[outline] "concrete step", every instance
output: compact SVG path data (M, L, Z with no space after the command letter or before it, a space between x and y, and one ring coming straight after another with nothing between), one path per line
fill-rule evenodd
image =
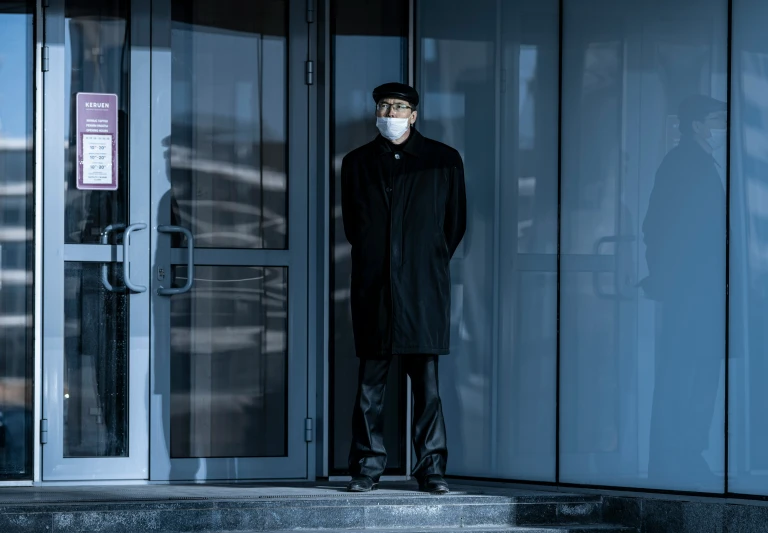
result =
M140 531L187 532L265 532L305 530L382 532L390 530L405 533L425 531L488 531L613 533L633 531L593 525L602 522L602 498L592 495L455 486L449 495L435 496L416 492L411 485L389 486L371 493L355 494L344 492L342 486L327 484L323 486L212 485L108 487L45 487L0 489L0 532L9 533L36 531L62 533L89 531L95 533L132 533Z
M320 530L305 530L305 533L403 533L638 533L637 529L633 528L615 525L563 525L559 526L525 527L521 526L497 527L440 528L412 528L383 530L379 529L358 529L352 530L348 529ZM296 530L285 530L271 533L296 533ZM234 532L221 532L225 533L236 533Z

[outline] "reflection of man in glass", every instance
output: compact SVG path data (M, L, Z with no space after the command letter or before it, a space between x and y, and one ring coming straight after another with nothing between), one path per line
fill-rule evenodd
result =
M643 228L649 276L641 283L646 295L658 302L660 332L656 336L655 382L651 426L649 477L673 483L686 479L704 484L714 476L701 453L708 448L709 432L714 412L721 363L725 350L725 277L726 195L713 153L724 147L726 139L726 104L703 95L695 95L683 100L678 112L681 141L665 157L657 173Z
M412 87L398 83L389 83L375 89L376 120L380 135L371 142L353 151L344 158L341 173L342 211L345 234L352 247L351 304L356 353L360 360L357 396L353 411L352 436L349 465L353 478L348 487L349 491L363 492L375 489L386 464L381 415L388 372L393 355L402 356L413 387L413 438L417 461L413 471L422 491L437 493L449 492L444 478L447 456L447 444L438 383L438 355L449 353L450 281L450 260L464 235L466 223L466 202L462 159L455 149L422 136L413 126L416 120L419 95Z

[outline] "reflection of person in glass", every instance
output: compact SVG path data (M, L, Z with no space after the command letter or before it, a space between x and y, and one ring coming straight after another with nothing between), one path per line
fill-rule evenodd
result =
M658 302L660 332L656 336L655 381L651 424L649 478L671 482L692 479L704 484L714 476L702 454L708 447L722 360L725 350L724 320L725 290L726 194L714 155L726 145L726 103L701 95L694 95L683 100L678 112L681 138L679 144L667 154L658 170L643 227L649 276L641 283L645 294Z
M422 136L413 126L416 120L419 95L412 87L398 83L389 83L375 89L376 119L380 135L371 142L353 151L344 158L341 171L342 211L345 234L352 247L351 304L356 353L360 360L357 396L353 411L352 436L349 465L353 478L348 487L349 491L363 492L375 489L386 464L381 415L388 372L393 356L402 356L413 387L413 438L417 461L413 473L422 491L436 493L449 492L444 478L447 456L447 444L438 383L438 355L449 353L450 281L449 262L463 237L466 225L466 202L462 159L457 150Z

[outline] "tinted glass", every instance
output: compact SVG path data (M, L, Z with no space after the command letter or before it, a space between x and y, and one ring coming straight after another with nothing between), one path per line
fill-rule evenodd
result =
M65 287L64 318L65 324L63 442L64 457L124 457L128 455L128 310L129 298L125 292L122 280L123 265L115 263L104 265L97 263L65 262Z
M172 223L189 228L194 234L196 247L215 248L283 249L288 248L287 71L287 0L216 1L172 1L172 71L173 87L171 155Z
M469 9L459 0L423 0L420 5L417 76L422 102L417 124L425 135L455 147L463 157L466 177L468 212L467 233L452 262L451 355L441 361L440 385L450 448L449 473L459 475L555 481L557 246L558 2L553 0L502 2L479 0Z
M768 394L764 378L768 373L768 329L765 324L768 313L768 204L768 93L765 88L768 83L768 41L765 37L764 21L768 20L768 4L759 0L734 0L733 5L732 85L730 173L730 274L729 397L729 490L733 492L768 495L768 420L765 416Z
M100 2L81 0L66 0L65 5L65 89L62 102L66 124L64 143L66 156L64 178L66 182L65 243L99 244L101 234L108 225L127 222L129 131L128 127L130 102L130 35L128 21L129 0L107 0ZM77 188L77 124L76 95L81 92L116 94L118 103L117 164L118 189L114 191L81 190Z
M287 435L288 289L288 269L283 267L248 267L196 266L194 288L188 293L174 296L171 302L171 456L175 458L283 456L287 454ZM175 267L173 284L180 287L186 283L188 272L186 267Z
M727 0L689 0L637 2L629 0L565 1L563 44L560 343L561 350L560 443L560 473L562 482L716 492L724 491L724 398L718 394L723 378L726 317L726 203L724 134L727 87L728 7Z
M358 363L355 352L349 296L351 267L350 246L344 235L341 212L340 175L342 158L350 151L374 139L377 134L375 123L375 104L371 95L373 88L385 82L407 80L408 2L403 0L358 2L354 0L333 0L331 4L332 57L331 156L332 195L331 200L331 341L330 345L332 433L330 447L332 473L346 473L351 433L351 420L357 385ZM404 377L397 358L390 369L384 411L384 441L388 454L388 473L405 474Z
M33 440L32 414L33 404L34 265L33 211L34 207L34 147L33 143L34 83L34 59L33 2L0 1L0 118L0 479L32 478Z

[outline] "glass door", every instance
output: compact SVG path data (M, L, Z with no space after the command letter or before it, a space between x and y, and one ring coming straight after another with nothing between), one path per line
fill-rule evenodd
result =
M305 422L307 414L307 310L308 88L304 80L308 30L303 2L283 0L165 0L152 2L152 209L151 328L151 480L222 480L307 477Z
M44 480L148 479L149 293L149 100L148 25L131 23L149 14L149 0L51 0L45 10L44 89L44 219L43 414L41 433Z
M43 480L221 480L307 477L307 307L308 89L304 82L308 29L302 6L283 0L244 3L232 0L52 0L45 10L44 287Z

